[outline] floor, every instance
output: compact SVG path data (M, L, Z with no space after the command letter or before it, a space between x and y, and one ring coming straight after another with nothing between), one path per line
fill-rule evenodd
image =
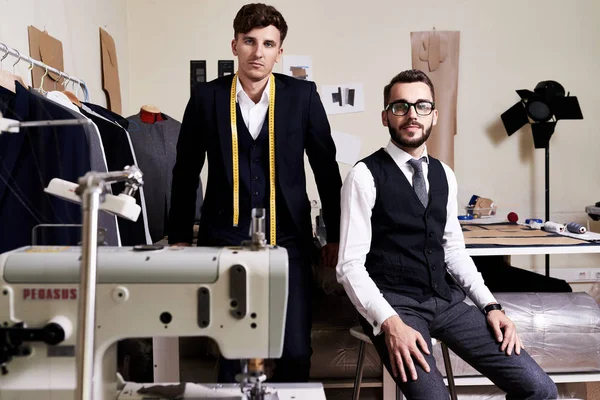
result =
M217 373L214 362L202 362L195 358L182 358L180 364L180 377L181 381L201 383L208 383L215 382ZM560 399L600 400L600 382L582 383L558 384ZM458 387L459 400L487 400L504 399L503 392L494 387L489 386L487 387ZM348 400L352 399L352 387L348 388L337 388L325 389L325 393L327 400ZM361 388L360 400L382 400L382 388Z

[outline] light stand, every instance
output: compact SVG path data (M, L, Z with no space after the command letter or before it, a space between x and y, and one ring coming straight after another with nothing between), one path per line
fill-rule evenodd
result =
M549 184L550 176L549 170L550 168L550 164L549 160L550 156L549 149L549 141L545 147L545 221L550 221L550 182ZM545 258L545 276L550 277L550 255L546 253Z
M550 176L549 172L550 166L549 142L559 119L584 119L577 98L565 93L563 86L555 81L542 81L537 84L533 92L525 89L515 90L522 99L515 104L500 116L509 137L526 124L531 124L535 148L544 148L545 152L545 221L550 221ZM550 256L546 253L545 260L545 275L550 276Z

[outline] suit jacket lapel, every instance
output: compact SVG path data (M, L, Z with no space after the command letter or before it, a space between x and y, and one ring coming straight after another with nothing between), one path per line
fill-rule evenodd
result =
M230 185L232 185L232 134L230 112L230 93L232 80L226 80L222 86L217 87L215 97L215 104L220 145L222 153L223 160ZM237 115L238 119L243 117L241 115Z

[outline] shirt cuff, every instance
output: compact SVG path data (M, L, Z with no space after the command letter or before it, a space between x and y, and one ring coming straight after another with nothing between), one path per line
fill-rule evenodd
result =
M486 286L485 288L481 289L479 293L471 295L471 299L482 312L483 308L490 303L496 303L497 301L491 292Z
M373 314L374 320L370 317L366 319L373 328L373 335L376 336L381 333L381 327L382 323L390 317L398 314L397 313L389 303L382 298L384 304L380 304L382 305L377 307L373 310Z

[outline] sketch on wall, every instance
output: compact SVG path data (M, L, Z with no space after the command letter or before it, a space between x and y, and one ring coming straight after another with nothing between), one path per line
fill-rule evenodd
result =
M360 112L364 112L364 85L361 83L346 83L348 84L332 85L323 85L321 88L321 99L324 105L327 114L336 114Z
M283 74L291 76L301 80L313 81L312 60L310 56L295 56L291 55L285 56L284 54L283 59Z

